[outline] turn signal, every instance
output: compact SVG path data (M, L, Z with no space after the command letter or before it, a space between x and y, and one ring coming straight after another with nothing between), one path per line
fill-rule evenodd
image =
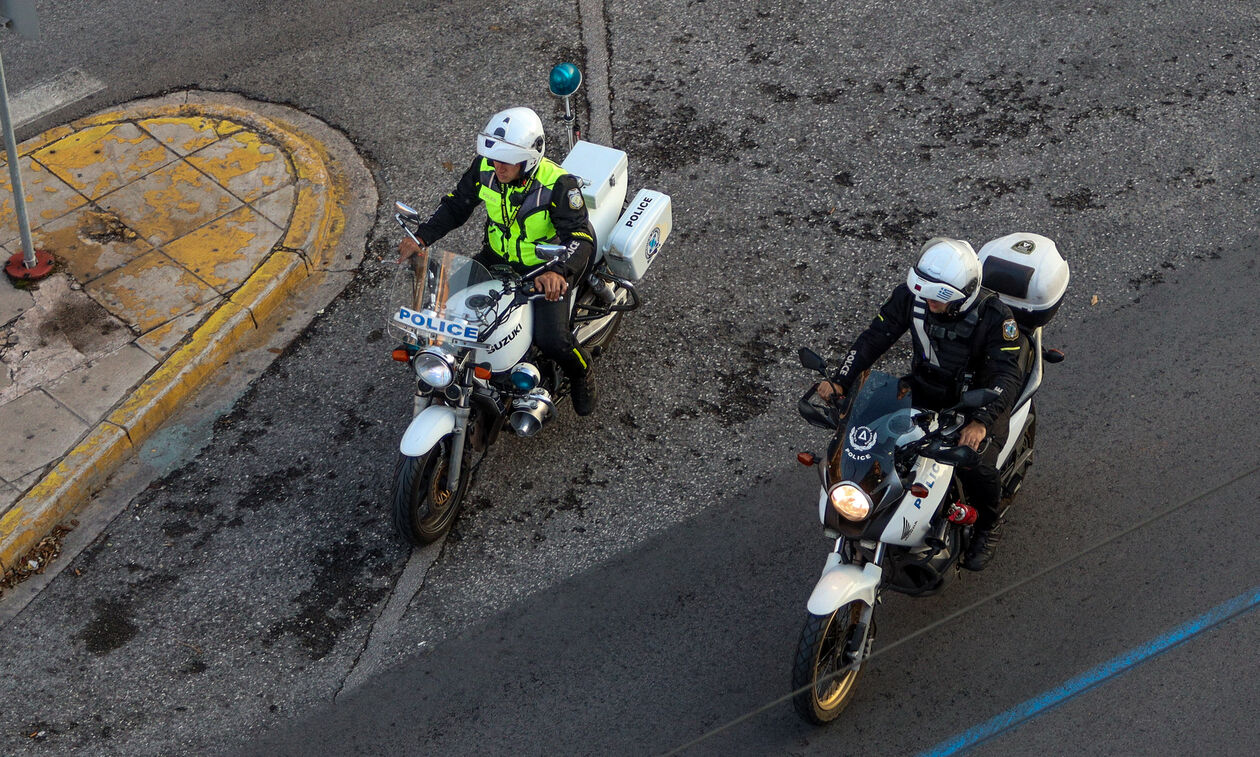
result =
M392 352L392 360L405 363L410 361L410 356L407 349L401 347L399 348L395 348Z
M810 452L800 452L797 456L798 463L808 467L813 465L817 462L817 458Z
M491 379L492 373L489 368L478 365L474 367L474 374L476 378L487 381Z
M926 486L920 483L914 483L909 489L909 493L916 498L924 498L928 496L930 492Z

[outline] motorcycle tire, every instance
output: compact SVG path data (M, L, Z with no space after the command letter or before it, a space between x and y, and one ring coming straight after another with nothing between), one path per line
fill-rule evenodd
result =
M422 546L436 541L446 534L456 519L469 483L471 468L466 453L456 490L446 490L446 476L451 440L448 435L426 454L418 457L400 455L395 468L393 488L393 517L396 530L402 539L413 546Z
M845 649L860 620L863 606L860 602L849 602L828 615L808 615L799 640L792 671L793 704L798 714L806 721L815 725L823 725L835 719L853 698L863 665L841 672L849 664ZM868 650L874 635L873 621L866 643Z

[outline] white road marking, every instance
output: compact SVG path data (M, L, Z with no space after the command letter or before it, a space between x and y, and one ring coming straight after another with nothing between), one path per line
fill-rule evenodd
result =
M14 128L27 124L105 89L105 84L77 68L73 68L50 79L38 83L18 93L10 98L10 110Z
M416 595L423 587L428 571L440 555L445 543L443 539L413 551L384 608L369 633L363 649L334 697L334 701L358 688L380 669L383 662L387 644L397 631L401 619Z

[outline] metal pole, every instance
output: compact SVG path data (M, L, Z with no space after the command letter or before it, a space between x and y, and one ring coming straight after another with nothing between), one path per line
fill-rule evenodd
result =
M564 98L565 112L564 121L567 128L568 143L569 151L572 151L574 144L574 115L571 108L570 101L570 97L566 95ZM0 70L0 76L2 76L2 70Z
M6 152L8 157L8 164L14 198L14 208L17 215L23 250L23 265L29 269L34 268L37 263L35 250L32 242L25 201L25 195L20 174L19 158L10 114L7 87L5 80L2 56L0 56L0 126L2 126Z

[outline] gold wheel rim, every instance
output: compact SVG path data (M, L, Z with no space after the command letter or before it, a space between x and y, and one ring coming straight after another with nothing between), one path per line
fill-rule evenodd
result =
M448 465L444 459L435 466L431 476L428 494L432 505L429 517L425 518L423 522L430 523L435 522L443 517L451 501L453 492L443 486L447 473Z
M826 679L830 673L820 676L815 672L814 692L820 709L825 710L834 709L846 698L855 685L858 669L852 667L842 676L825 681L820 681L819 677ZM839 613L834 613L828 623L828 627L822 632L825 640L839 618ZM860 610L855 604L850 611L846 628L857 619L853 615ZM836 644L842 648L847 640L847 633L846 638L838 639ZM824 685L828 687L828 692L824 695L819 693L820 687ZM818 671L819 660L815 660L815 671ZM819 646L819 657L823 652L822 644Z

